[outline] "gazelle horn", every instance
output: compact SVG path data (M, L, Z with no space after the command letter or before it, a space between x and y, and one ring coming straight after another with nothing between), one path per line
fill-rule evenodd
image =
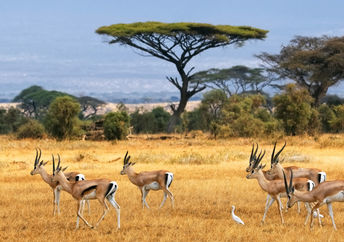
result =
M127 159L128 151L127 151L124 158L124 165L127 164L128 160Z
M286 145L286 141L284 145L279 152L274 156L276 157L273 157L274 163L278 163L278 157L285 147Z
M55 171L55 166L54 155L52 154L53 170L53 175Z

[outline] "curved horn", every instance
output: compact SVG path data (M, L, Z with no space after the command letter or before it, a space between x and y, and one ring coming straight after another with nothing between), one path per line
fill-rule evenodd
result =
M127 164L127 159L128 151L127 151L124 158L124 165Z
M289 189L293 188L292 187L293 173L292 169L290 169L290 174L291 172L290 178Z
M271 168L274 162L274 155L277 142L277 140L274 144L273 153L272 151L271 160Z
M283 146L279 152L278 152L274 158L274 162L277 163L278 163L278 157L281 152L282 152L286 145L286 141L284 145L285 146Z
M37 164L40 160L41 156L41 150L42 149L38 148L39 152L39 156L37 160Z
M60 155L58 153L58 162L57 169L60 169Z
M283 174L285 189L288 196L289 198L289 190L287 182L286 177L284 170L282 170Z
M258 157L259 163L261 161L264 156L266 152L265 149L262 155L263 156Z
M53 175L55 171L55 166L54 155L52 154L53 170Z
M249 162L250 167L251 166L253 159L254 145L254 143L253 143L250 157Z
M38 151L36 147L36 155L34 163L34 167L36 167L38 162L37 159L38 155Z

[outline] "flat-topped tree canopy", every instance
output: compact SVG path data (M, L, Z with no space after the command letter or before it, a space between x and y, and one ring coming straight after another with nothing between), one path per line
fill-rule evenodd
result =
M134 47L157 57L173 62L180 60L185 64L194 56L207 49L236 43L240 45L245 41L251 39L264 39L268 31L247 26L215 25L200 23L179 22L179 23L144 22L138 22L127 24L116 24L107 26L103 26L97 29L96 33L113 37L109 42L110 44L115 43L125 44ZM179 48L180 52L178 56L174 51Z
M214 25L202 23L192 23L186 22L172 23L150 22L138 22L127 24L116 24L107 26L103 26L97 29L96 33L110 37L109 44L117 43L130 46L150 55L170 62L175 65L180 77L180 81L175 77L166 77L172 84L180 90L180 101L177 108L173 105L171 106L173 113L168 126L168 131L171 132L177 120L184 110L188 100L195 94L205 89L205 86L196 80L190 83L191 72L195 68L190 66L189 70L185 70L186 66L191 59L202 52L209 49L234 44L241 46L247 40L252 39L256 39L260 40L265 38L268 31L247 26Z

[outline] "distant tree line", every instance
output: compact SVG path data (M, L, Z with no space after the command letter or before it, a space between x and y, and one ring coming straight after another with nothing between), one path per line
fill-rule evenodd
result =
M233 30L253 33L257 31L261 34L259 38L264 38L266 32L257 29L243 28L233 29L228 25L223 33L220 26L183 24L167 25L153 22L140 25L152 28L147 36L141 35L135 24L128 36L122 36L128 26L114 26L103 29L99 29L99 33L109 34L115 38L113 43L118 42L140 48L139 42L150 43L149 49L141 49L156 57L172 62L177 62L178 58L176 54L166 57L171 52L158 48L166 36L180 48L185 48L185 55L191 56L180 59L184 64L176 63L176 67L180 72L182 81L178 82L176 78L168 77L169 81L180 88L181 96L186 95L177 108L171 105L171 113L157 107L151 111L137 110L129 115L124 105L120 105L118 112L112 112L100 117L97 112L103 101L90 97L76 97L66 93L45 90L38 86L32 86L22 91L14 100L21 103L19 109L0 110L0 134L15 133L18 138L32 137L39 138L50 136L61 140L80 137L86 133L85 127L90 127L96 120L103 119L104 136L109 139L124 139L128 134L130 129L135 133L159 133L167 131L186 132L197 130L210 133L215 137L246 137L266 135L296 135L307 134L312 135L324 132L338 133L344 131L344 103L342 98L327 94L328 89L344 80L344 37L294 37L287 46L283 46L278 54L262 53L256 56L263 62L261 68L252 68L245 66L237 66L221 69L213 68L192 74L193 67L185 74L185 65L195 55L203 51L203 49L191 55L187 48L193 48L193 43L198 43L200 48L210 48L227 45ZM201 105L195 110L187 113L184 108L190 97L204 89L212 89L203 95ZM267 87L275 88L276 94L272 97L265 91ZM209 30L214 40L207 40L201 38L207 35ZM247 39L240 35L237 43L242 43ZM130 42L133 38L139 38L138 43ZM171 31L176 31L176 35L170 36ZM196 33L202 33L199 37L192 36ZM186 38L185 47L181 41ZM119 33L117 27L124 28ZM155 36L154 31L159 32ZM114 33L112 28L117 29Z

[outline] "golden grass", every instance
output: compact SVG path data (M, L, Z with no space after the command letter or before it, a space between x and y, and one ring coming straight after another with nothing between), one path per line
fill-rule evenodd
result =
M140 139L117 142L66 141L58 142L51 140L13 140L6 136L0 136L0 240L17 241L169 241L268 241L276 240L283 241L343 241L344 219L343 204L338 203L333 206L338 232L334 231L326 207L322 208L324 227L320 228L316 223L312 230L304 226L305 208L299 216L294 208L284 214L286 225L281 225L276 203L270 210L264 226L260 224L265 204L266 194L262 192L256 180L247 180L245 170L250 152L252 142L257 142L267 151L266 162L271 155L273 140L238 139L220 140L194 139L156 140L146 140ZM75 232L76 212L76 203L69 194L62 192L61 197L61 216L52 217L52 191L38 175L30 177L29 173L33 166L36 146L43 150L42 158L50 161L52 153L61 155L63 166L69 165L68 171L77 170L85 174L88 179L103 177L115 180L120 186L115 198L121 207L121 229L117 232L115 210L111 209L97 230L88 229L82 222L79 230ZM287 146L283 154L285 165L294 165L320 168L326 171L329 180L343 178L344 135L324 135L316 138L306 137L286 137ZM135 166L136 171L162 169L168 169L176 175L170 190L175 194L175 209L172 210L168 199L163 209L158 209L162 196L162 191L149 193L147 200L152 209L142 209L140 201L140 193L136 187L129 182L127 177L119 175L122 165L122 159L128 149L134 161L138 162ZM86 213L86 217L93 225L101 213L100 206L97 201L91 201L91 217ZM231 205L237 205L236 214L246 222L245 227L235 224L230 215ZM51 163L45 167L51 172Z

